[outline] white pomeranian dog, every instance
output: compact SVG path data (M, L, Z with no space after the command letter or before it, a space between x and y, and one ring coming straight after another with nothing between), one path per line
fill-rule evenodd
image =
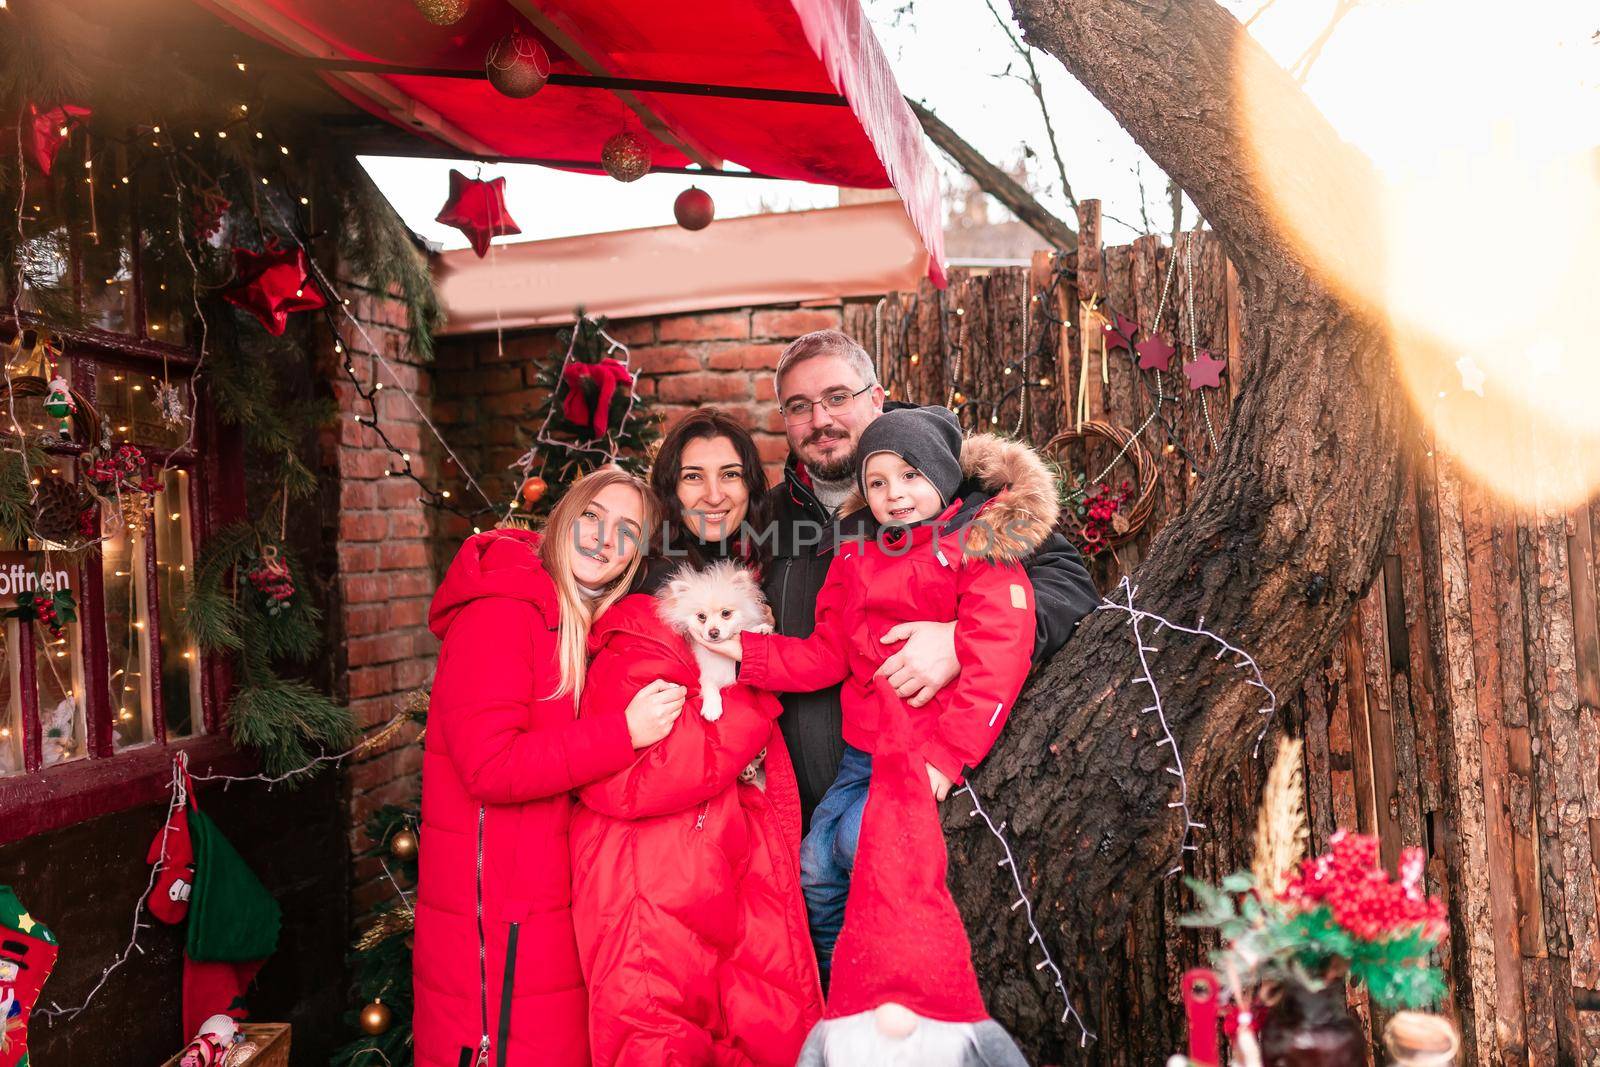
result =
M679 568L658 595L657 613L671 628L687 637L697 660L702 699L701 714L708 721L717 721L723 713L721 689L737 680L735 662L705 647L745 632L770 633L770 617L762 591L751 572L732 562L720 562L698 571L691 564Z

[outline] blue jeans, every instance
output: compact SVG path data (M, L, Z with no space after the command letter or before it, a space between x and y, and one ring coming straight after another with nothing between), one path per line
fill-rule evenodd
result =
M813 811L810 829L801 845L801 884L807 907L810 930L824 984L828 981L834 947L844 920L845 906L859 841L862 818L871 772L871 754L846 744L837 777Z

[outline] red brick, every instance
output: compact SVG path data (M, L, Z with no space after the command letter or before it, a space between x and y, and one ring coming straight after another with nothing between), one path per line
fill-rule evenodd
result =
M635 350L630 355L630 364L646 374L655 375L678 373L699 370L703 366L699 348L692 349L681 345L659 345Z
M385 576L383 580L387 585L384 598L395 598L433 595L435 583L431 572L421 571L404 571Z
M410 689L418 687L426 683L431 669L431 663L413 658L395 663L395 681L397 686L403 689Z
M348 693L351 698L357 698L376 695L394 691L393 668L387 665L355 668L348 673Z
M841 327L841 312L836 309L794 309L789 310L757 310L752 317L750 336L792 339L815 330Z
M762 374L753 378L755 400L764 401L776 402L776 388L773 376Z
M378 567L383 570L396 570L425 567L429 561L426 545L418 541L404 541L388 540L379 545L378 558Z
M408 478L388 477L369 484L374 486L378 507L386 511L420 507L418 500L420 493L419 487Z
M685 402L696 405L749 398L752 391L748 378L740 375L719 374L703 372L661 378L658 383L658 394L664 402Z
M780 344L752 344L748 345L719 346L708 357L707 365L712 369L733 370L775 370L784 346Z
M338 545L339 570L346 575L352 575L368 573L376 570L378 566L378 546L372 543L345 542Z
M631 347L652 343L656 338L656 321L653 317L619 323L613 322L607 324L607 332L616 340Z
M394 626L421 626L427 621L429 600L419 598L411 600L400 600L392 602L389 607L389 623Z
M764 462L776 462L781 464L787 457L789 453L789 444L785 437L761 433L756 433L754 438L759 454Z
M342 583L344 600L348 604L375 603L387 599L391 594L388 581L372 575L345 576Z
M659 321L659 337L663 341L734 340L750 337L749 313L740 311L665 318Z
M379 541L385 537L389 528L387 518L381 513L369 512L351 513L347 512L340 516L340 537L342 541Z
M377 484L369 481L360 482L347 480L340 485L340 507L342 511L367 510L377 507L379 496Z
M391 693L374 697L350 699L348 705L359 729L365 731L385 724L391 720L396 712L396 699Z
M353 638L373 635L387 628L387 614L382 607L376 605L348 606L344 610L344 629L347 637Z
M385 471L389 469L391 459L397 461L399 457L392 457L387 451L380 448L370 448L354 449L347 448L341 450L339 462L340 471L346 478L367 479L382 477Z
M767 483L769 487L777 485L783 479L783 468L782 464L775 464L769 463L763 465L764 473L767 479Z
M419 508L408 512L390 512L387 531L391 538L420 538L429 535L428 523L425 516Z

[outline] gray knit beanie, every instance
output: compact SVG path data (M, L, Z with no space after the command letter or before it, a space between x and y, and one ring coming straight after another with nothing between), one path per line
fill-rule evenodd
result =
M858 444L857 482L862 495L866 492L864 474L868 460L877 452L891 452L922 473L936 488L945 504L950 503L963 478L960 459L964 434L955 414L944 407L927 406L915 408L899 408L884 412L864 430Z

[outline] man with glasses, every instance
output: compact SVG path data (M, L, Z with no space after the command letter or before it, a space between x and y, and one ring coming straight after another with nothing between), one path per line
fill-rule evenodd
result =
M804 638L814 630L814 603L825 581L837 534L847 536L865 530L870 513L863 506L850 515L839 514L854 492L857 444L863 430L888 407L911 406L888 402L866 350L839 330L820 330L795 339L782 353L776 372L776 389L791 452L782 482L770 491L768 502L773 524L773 560L765 585L778 633ZM1095 607L1100 598L1078 552L1059 534L1051 535L1026 566L1034 588L1037 624L1033 664L1038 667L1061 647L1081 618ZM838 774L844 749L838 687L816 692L784 695L780 723L797 775L805 821ZM952 623L904 623L886 635L905 642L882 668L895 691L916 707L924 704L959 673Z

